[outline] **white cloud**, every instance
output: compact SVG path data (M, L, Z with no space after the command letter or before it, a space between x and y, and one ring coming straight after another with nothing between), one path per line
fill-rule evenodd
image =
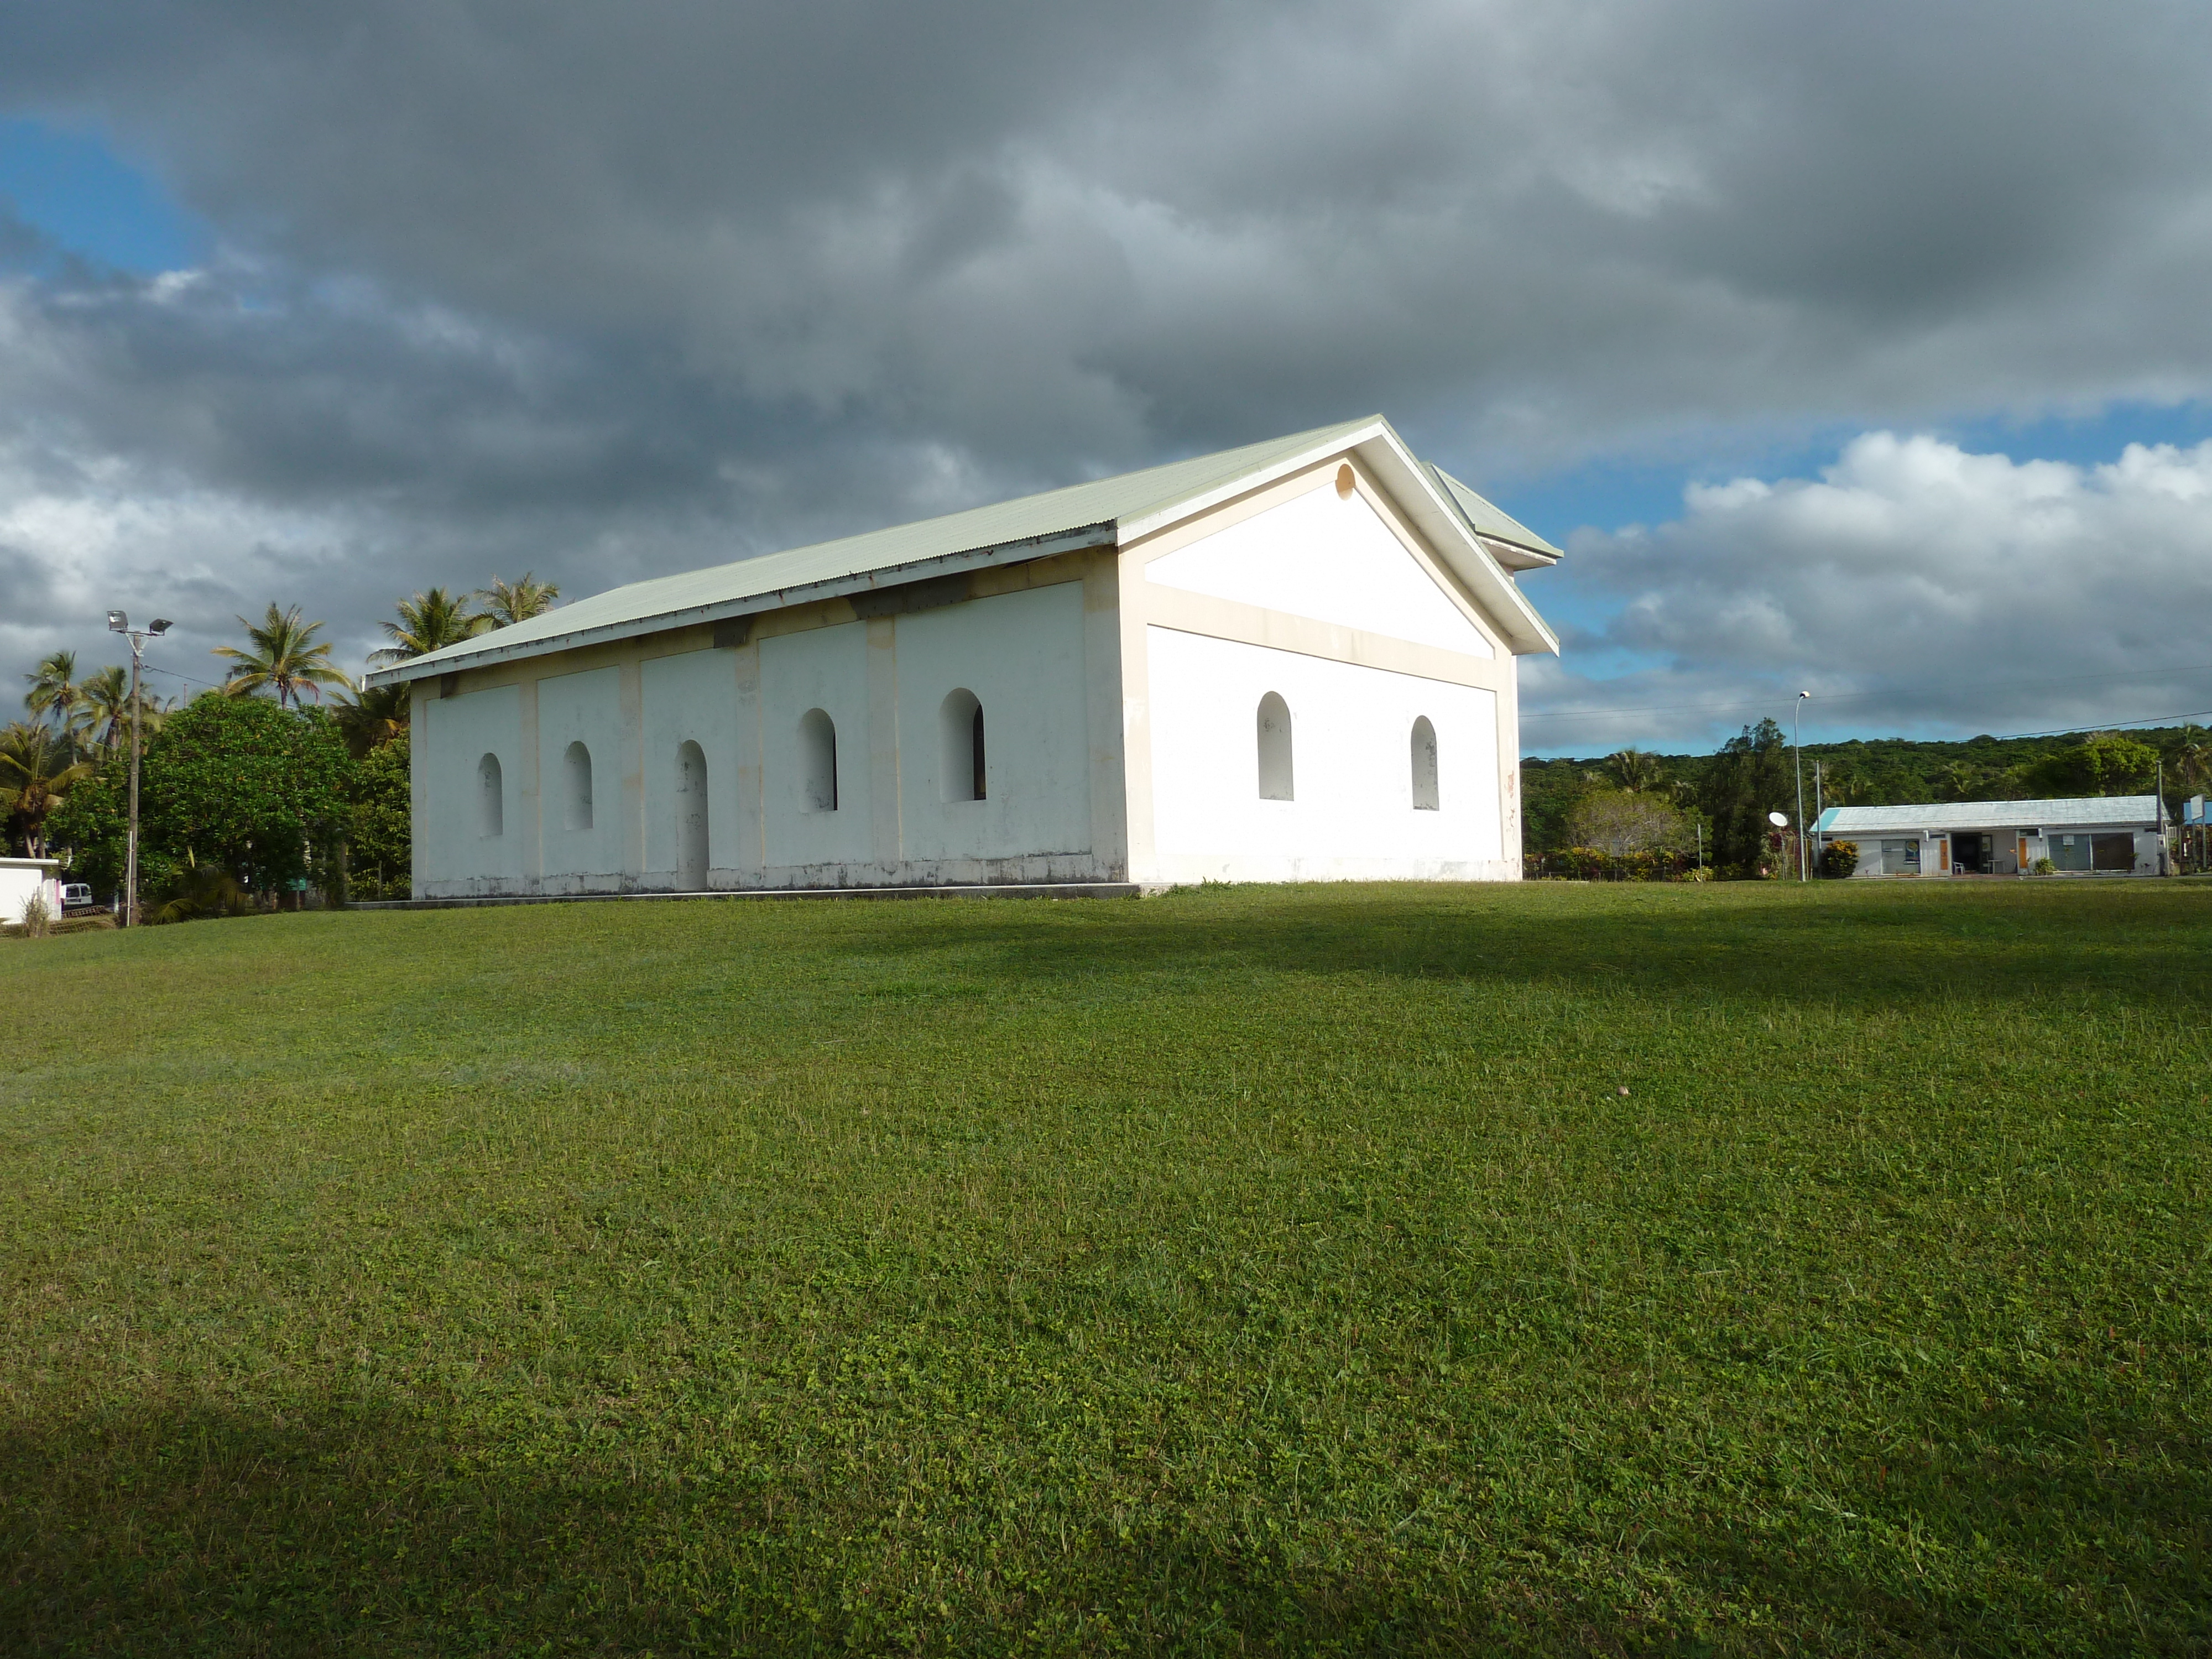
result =
M2090 467L1971 453L1937 438L1872 432L1854 440L1819 479L1740 480L1686 490L1684 516L1658 527L1578 535L1569 550L1581 592L1618 608L1609 623L1577 637L1566 661L1532 676L1530 746L1609 749L1628 741L1704 740L1767 712L1784 713L1799 687L1815 692L1810 719L1844 729L1972 735L2212 708L2212 643L2200 626L2212 609L2212 447L2130 445L2116 462ZM1658 665L1603 680L1576 673L1576 658L1602 661L1610 651ZM1566 720L1555 711L1611 707L1649 713Z

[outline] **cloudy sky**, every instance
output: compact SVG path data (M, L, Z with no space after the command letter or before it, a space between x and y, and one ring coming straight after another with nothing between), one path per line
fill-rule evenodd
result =
M171 692L219 676L209 649L274 599L323 618L352 668L401 593L537 571L570 595L1382 410L1419 448L1571 550L1568 564L1527 582L1568 642L1561 660L1524 663L1532 751L1699 746L1812 689L1808 736L2003 733L2212 709L2212 14L2199 3L1776 6L1770 0L1107 4L319 0L0 0L0 673L8 685L51 648L113 660L100 618L111 605L180 624L152 653Z

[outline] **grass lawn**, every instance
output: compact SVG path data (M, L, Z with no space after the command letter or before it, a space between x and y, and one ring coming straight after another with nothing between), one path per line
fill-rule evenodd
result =
M1141 902L648 903L279 917L0 944L11 1060L0 1102L0 1647L15 1653L896 1652L2203 1653L2212 1648L2211 887L2154 883L1202 890Z

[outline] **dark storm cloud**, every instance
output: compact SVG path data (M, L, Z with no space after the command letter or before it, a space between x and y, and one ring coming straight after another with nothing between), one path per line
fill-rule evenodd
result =
M0 316L0 520L70 605L128 586L211 584L227 611L295 598L338 626L355 651L398 592L533 567L579 594L650 569L682 568L1382 408L1426 449L1476 481L1718 433L2204 396L2211 387L2209 24L2195 6L1600 4L737 5L434 0L215 5L82 0L12 11L0 60L0 109L98 130L208 221L223 252L203 270L146 283L15 252Z

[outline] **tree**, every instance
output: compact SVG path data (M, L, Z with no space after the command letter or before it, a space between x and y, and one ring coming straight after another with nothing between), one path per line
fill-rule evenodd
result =
M2203 793L2212 779L2212 746L2204 730L2192 725L2183 727L2167 757L2167 771L2173 785L2181 794Z
M529 571L512 585L495 576L488 588L479 590L476 597L483 601L483 613L493 628L503 628L532 619L551 609L561 591L556 584L537 581Z
M249 648L216 647L213 654L234 659L223 688L235 695L251 695L274 690L279 708L289 708L302 693L319 698L322 684L351 685L349 679L330 661L331 645L313 641L324 623L302 622L300 607L294 605L280 612L273 601L259 626L238 617L249 639Z
M380 624L393 642L374 654L385 661L399 660L428 653L479 635L495 624L491 617L467 611L468 597L451 595L441 586L433 586L397 604L398 620Z
M331 710L334 721L350 753L357 761L394 741L404 743L408 736L410 706L409 687L402 684L364 690L334 702Z
M331 718L321 711L295 711L262 698L203 696L173 714L146 753L142 777L142 842L151 842L180 861L221 866L247 889L276 888L308 872L314 848L331 847L343 832L351 763Z
M40 722L15 722L0 730L0 810L13 833L20 836L27 857L43 857L44 833L49 817L65 799L72 787L93 770L88 763L77 761L70 738Z
M2142 793L2152 787L2160 757L2157 750L2137 739L2107 732L2091 735L2077 745L2052 755L2027 769L2024 779L2039 795L2051 798Z
M84 682L80 688L88 736L96 750L111 753L125 750L131 722L129 669L111 664ZM167 710L164 701L149 694L142 683L138 696L138 717L142 737L151 737Z
M101 896L119 893L125 881L128 819L128 763L104 765L74 785L48 821L48 841L56 852L67 859L70 878L87 882ZM174 863L165 848L142 837L140 862L141 893L160 891L172 876Z
M1656 756L1631 745L1607 756L1606 764L1613 782L1621 791L1632 794L1642 792L1660 781L1660 768Z
M1600 848L1616 859L1643 852L1656 851L1680 843L1685 822L1680 812L1655 795L1608 788L1586 794L1568 811L1567 829L1572 845Z
M349 881L353 892L364 898L405 898L411 893L411 807L409 738L404 735L368 752L356 767L348 787Z
M76 659L74 652L56 651L40 662L35 671L25 677L32 688L23 699L27 708L35 717L52 715L62 735L73 739L86 718L81 706L83 689L75 683Z
M1766 838L1773 832L1766 817L1770 811L1786 809L1794 799L1787 736L1771 717L1727 742L1708 766L1701 791L1702 803L1712 827L1714 863L1750 873L1773 860Z

